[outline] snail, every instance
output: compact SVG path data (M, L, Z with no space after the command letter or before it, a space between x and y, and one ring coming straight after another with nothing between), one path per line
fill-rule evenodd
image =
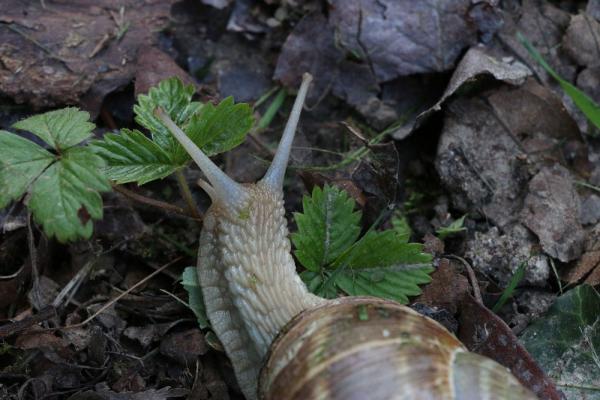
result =
M283 204L283 180L300 114L312 77L305 74L285 129L272 162L263 178L255 184L240 184L231 179L212 162L160 108L154 112L200 167L209 182L201 181L200 185L211 198L212 204L204 217L198 256L198 274L209 319L231 362L241 390L247 399L446 399L536 399L506 368L487 358L467 351L457 339L438 323L398 303L370 297L345 297L329 300L311 294L297 273L291 250Z

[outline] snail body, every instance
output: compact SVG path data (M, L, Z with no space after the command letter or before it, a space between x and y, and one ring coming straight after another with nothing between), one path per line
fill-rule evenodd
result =
M282 184L294 135L311 77L306 73L273 161L264 177L255 184L239 184L225 174L158 108L156 113L203 171L209 182L202 182L201 187L211 196L212 204L204 218L198 257L198 274L208 317L232 364L241 389L247 399L292 400L315 399L536 399L506 369L490 359L468 352L456 338L436 322L398 303L369 297L351 297L329 300L311 294L299 277L292 257L283 202Z

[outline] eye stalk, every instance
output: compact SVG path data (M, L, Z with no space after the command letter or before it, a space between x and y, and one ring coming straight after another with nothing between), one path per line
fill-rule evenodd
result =
M196 145L172 120L162 108L158 107L154 110L154 114L169 130L184 148L196 163L205 175L210 183L206 183L202 185L211 198L216 203L220 203L238 204L247 199L248 195L243 186L236 182L228 176L203 153Z
M210 183L202 184L203 189L208 193L214 203L219 203L233 205L239 205L248 199L249 194L244 187L229 177L214 164L172 120L162 108L156 107L154 114L169 130L189 154L206 176ZM311 74L305 73L297 96L276 153L272 162L265 175L260 182L263 186L273 191L281 191L291 149L299 119L312 78Z
M288 162L291 149L299 119L312 78L308 72L303 75L302 82L290 115L276 153L274 158L268 170L262 179L261 182L272 190L282 190L283 182Z

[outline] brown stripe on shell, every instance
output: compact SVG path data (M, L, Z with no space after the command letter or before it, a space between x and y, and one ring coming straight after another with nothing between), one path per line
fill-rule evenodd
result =
M323 306L304 312L292 320L274 342L267 362L261 373L260 386L261 398L268 399L398 399L444 398L449 384L447 367L455 349L464 349L459 341L438 324L406 307L390 301L365 297L348 297L329 302ZM406 382L416 383L409 387Z

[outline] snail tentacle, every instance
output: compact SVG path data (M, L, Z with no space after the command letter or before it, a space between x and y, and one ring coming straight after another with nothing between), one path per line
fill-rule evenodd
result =
M265 186L269 187L273 190L282 190L283 181L289 158L296 129L299 119L312 78L311 74L305 73L297 96L284 131L273 160L268 170L261 181Z
M155 109L154 113L169 130L184 148L200 168L207 178L210 183L203 186L207 191L214 203L221 202L228 204L238 204L247 199L247 193L243 186L236 182L228 176L203 153L196 145L172 120L169 116L161 107Z

